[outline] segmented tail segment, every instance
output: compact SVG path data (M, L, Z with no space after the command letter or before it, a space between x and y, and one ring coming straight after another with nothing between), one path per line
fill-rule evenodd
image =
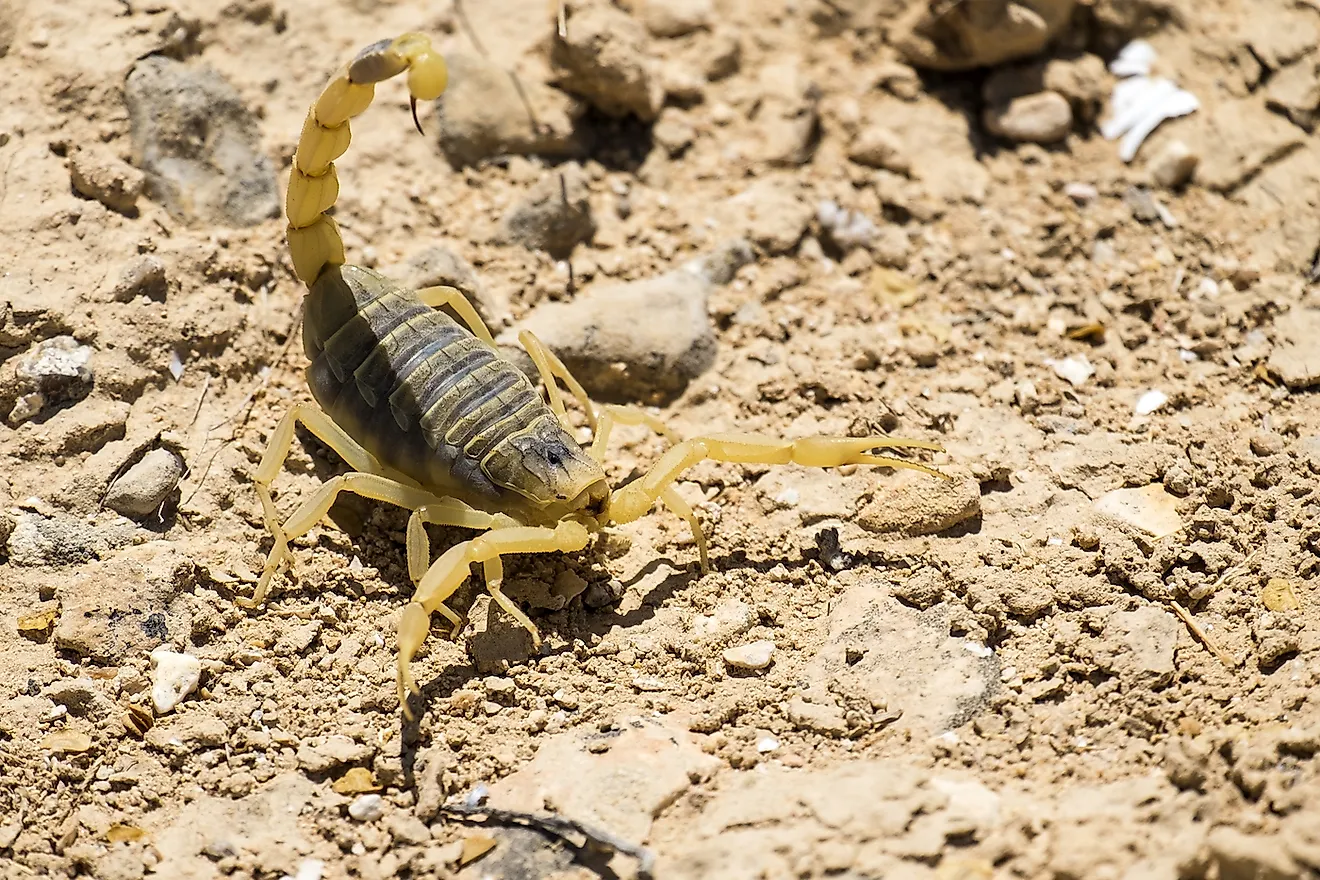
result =
M346 151L351 140L349 120L365 111L374 98L374 85L406 71L415 122L417 101L436 100L447 86L447 69L443 58L433 50L428 37L419 33L408 33L392 40L381 41L365 48L333 78L310 109L300 136L287 192L286 209L291 255L297 277L310 287L327 266L345 264L344 246L336 223L326 213L338 199L339 187L334 161Z

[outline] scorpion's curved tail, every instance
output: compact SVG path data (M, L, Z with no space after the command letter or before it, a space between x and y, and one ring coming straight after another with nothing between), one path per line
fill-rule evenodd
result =
M392 40L381 41L365 48L333 78L310 109L297 145L286 198L287 232L294 268L298 278L310 287L327 266L345 264L344 246L335 221L325 213L336 203L339 188L334 161L346 151L350 142L349 120L363 112L373 100L375 84L407 71L415 124L417 101L437 99L447 85L448 74L445 63L424 34L408 33Z

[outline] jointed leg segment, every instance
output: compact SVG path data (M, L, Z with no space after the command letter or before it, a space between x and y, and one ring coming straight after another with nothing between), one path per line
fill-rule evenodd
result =
M444 607L443 602L458 589L470 574L472 563L482 563L491 597L531 634L535 645L540 645L539 633L532 622L500 589L503 577L501 556L513 553L571 552L586 547L590 534L586 527L574 520L564 520L552 528L519 526L498 529L454 546L440 556L421 579L412 601L405 607L398 629L399 658L398 683L400 701L409 716L406 700L407 692L418 690L410 672L410 662L429 633L431 613Z

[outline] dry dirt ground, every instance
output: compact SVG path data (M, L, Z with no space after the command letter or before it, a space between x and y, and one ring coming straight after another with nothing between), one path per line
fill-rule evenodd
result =
M1316 279L1320 12L1307 0L906 3L895 0L734 0L569 4L566 38L543 0L233 0L0 0L0 576L0 876L201 877L636 877L646 863L568 828L455 818L452 802L561 816L651 851L656 877L1293 878L1320 873L1320 596L1314 588L1320 524L1320 307ZM269 548L250 481L268 436L292 403L310 401L279 198L306 109L333 70L369 42L409 30L430 32L454 62L449 104L419 107L425 138L413 130L402 85L382 85L342 164L338 216L352 261L461 284L505 337L525 321L543 329L599 397L646 402L683 434L740 428L787 436L881 431L940 442L947 484L911 471L698 465L680 486L712 536L713 571L702 576L683 523L660 509L576 555L512 559L509 589L546 635L539 654L471 580L454 601L469 621L456 640L437 629L415 667L425 693L406 723L394 697L394 628L409 591L401 511L348 499L296 546L297 565L260 609L240 609ZM1104 65L1141 34L1201 110L1161 126L1130 165L1097 132L1116 79ZM345 466L304 432L276 485L282 514ZM639 474L664 447L632 428L613 444L612 479ZM172 708L165 667L196 662L201 683ZM976 55L1035 35L1054 41L1023 63ZM437 528L440 547L465 536Z

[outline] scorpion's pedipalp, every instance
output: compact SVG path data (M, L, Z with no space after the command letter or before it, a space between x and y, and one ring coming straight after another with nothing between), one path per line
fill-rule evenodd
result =
M437 99L447 85L447 69L442 57L433 50L427 36L411 32L391 41L382 41L366 48L334 77L311 108L298 142L286 202L290 250L296 275L309 287L327 266L346 263L342 239L334 222L326 215L337 199L339 188L332 163L349 147L349 121L366 110L374 98L375 84L406 71L414 120L417 101Z
M645 514L664 494L685 470L704 460L727 462L780 465L793 463L813 467L837 467L848 464L875 464L916 469L942 477L948 478L935 469L899 459L872 455L869 450L887 448L916 448L943 451L939 445L923 441L877 436L858 438L817 436L792 441L749 434L726 433L688 439L669 449L646 474L613 492L610 503L611 519L617 523L631 522Z

